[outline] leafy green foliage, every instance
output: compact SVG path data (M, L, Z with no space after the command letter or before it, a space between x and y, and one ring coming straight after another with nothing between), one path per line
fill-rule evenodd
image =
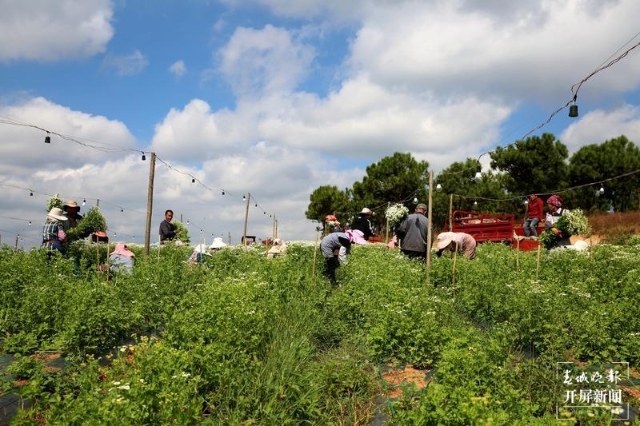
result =
M565 162L568 156L568 148L551 134L545 133L541 136L533 136L524 140L520 140L506 147L499 147L491 153L491 167L497 170L506 172L508 177L505 182L505 189L511 193L524 195L532 193L538 193L550 191L557 188L563 188L567 186L568 164Z
M38 249L28 253L0 248L0 339L2 351L23 353L15 369L30 382L15 392L34 401L31 409L20 411L16 423L32 423L39 418L53 424L99 423L134 424L368 424L375 412L373 402L380 393L381 381L375 371L382 364L412 364L429 372L430 383L424 390L408 389L400 399L388 403L390 420L398 424L556 424L555 407L565 390L556 378L555 364L564 360L588 363L626 361L636 368L640 365L640 316L636 314L640 279L637 247L597 246L584 253L565 250L538 258L536 252L519 252L500 244L481 244L476 261L456 260L449 258L436 258L430 268L376 245L354 247L349 264L337 270L340 287L334 288L320 275L313 245L291 244L285 256L267 261L264 248L226 248L193 269L184 263L190 248L169 245L154 249L148 257L140 256L132 275L110 279L89 269L76 270L73 260L48 257ZM45 375L30 353L42 350L63 350L70 366L56 375ZM93 256L106 247L86 244L84 258ZM611 415L600 412L594 418L601 420ZM585 414L576 421L592 418Z
M60 194L59 193L55 193L54 195L50 197L47 201L47 212L51 211L52 208L58 208L62 209L64 205L64 201L60 198Z
M105 217L103 216L98 207L91 207L84 215L75 228L67 230L68 237L68 241L74 241L81 238L85 238L95 231L107 231L107 222Z
M605 178L630 174L622 179L616 179L608 180L602 184L603 192L599 192L601 185L595 186L591 185L575 190L572 196L573 204L581 206L588 211L606 211L612 207L618 212L637 210L639 206L638 191L640 184L640 177L634 171L640 169L640 148L623 136L600 143L583 146L571 156L569 177L571 186L579 186L592 183Z
M335 186L324 185L314 190L310 196L310 203L304 217L308 219L323 223L326 215L338 213L337 217L344 222L347 218L343 216L341 219L339 212L343 212L348 211L348 202L347 195Z
M188 228L181 222L180 221L176 221L172 223L176 226L177 233L175 239L181 241L186 244L190 244L191 240L188 232Z

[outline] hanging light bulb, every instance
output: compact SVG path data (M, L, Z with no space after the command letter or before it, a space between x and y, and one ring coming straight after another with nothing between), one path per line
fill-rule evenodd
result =
M441 184L438 183L436 186L436 191L441 191L443 189Z
M225 195L225 191L223 189L221 195L225 196L223 195Z
M416 197L414 197L413 202L415 204L419 203L418 202L418 198Z
M258 207L258 205L259 204L255 203L255 207Z
M85 206L86 204L86 199L83 199L82 206Z
M33 196L34 195L32 191L30 191L30 196Z
M569 109L569 117L576 118L574 117L578 117L578 105L574 103L574 104L571 105Z
M44 143L50 144L51 143L51 139L49 135L49 132L47 132L47 136L45 138Z
M243 194L242 200L245 201L246 200L246 196Z
M115 231L113 234L114 238L117 234Z
M195 183L196 182L195 178L192 178L192 183Z
M476 206L478 205L477 199L476 201L475 199L473 205Z
M121 208L121 213L124 212L123 208Z
M190 223L189 219L188 221L187 219L186 224L189 225Z
M31 226L32 222L30 221L28 221L28 225Z
M146 157L144 152L142 152L141 160L144 161L146 160Z
M600 195L601 194L604 194L605 191L603 186L601 186L599 190Z
M262 213L266 215L266 211L265 211Z

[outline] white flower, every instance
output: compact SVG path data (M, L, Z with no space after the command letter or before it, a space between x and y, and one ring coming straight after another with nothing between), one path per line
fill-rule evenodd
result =
M130 390L130 386L128 383L120 386L118 386L118 389L125 390Z
M391 225L396 225L407 215L409 211L407 207L401 204L394 204L389 207L385 212L385 216L389 221Z

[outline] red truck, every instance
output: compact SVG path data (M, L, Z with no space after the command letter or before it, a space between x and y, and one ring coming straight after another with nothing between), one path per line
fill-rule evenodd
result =
M487 242L492 242L508 244L515 248L526 251L537 250L539 245L539 241L532 239L522 239L524 233L521 224L515 225L515 215L510 213L500 214L492 214L464 211L457 210L453 212L452 217L451 230L454 232L463 232L473 236L478 243ZM537 227L538 235L544 231L544 224L542 221Z

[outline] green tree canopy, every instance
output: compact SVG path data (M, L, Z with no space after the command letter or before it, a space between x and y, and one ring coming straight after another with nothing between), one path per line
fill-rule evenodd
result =
M571 194L572 204L587 211L605 211L612 207L617 211L624 211L638 208L638 203L640 180L640 175L636 173L626 176L622 175L640 170L640 149L623 135L600 144L593 144L584 146L574 153L570 160L569 179L572 187L584 185L588 186L574 190ZM587 185L599 181L599 185ZM616 179L610 179L619 176L623 176ZM604 191L600 193L601 186Z
M427 197L427 188L429 177L429 163L425 161L418 161L409 153L395 153L391 156L385 157L378 162L366 167L366 175L361 182L355 182L353 186L351 205L352 215L358 212L365 206L376 211L372 219L373 225L378 229L382 229L385 224L384 213L389 203L404 203L412 212L415 207L414 199L426 203Z
M523 141L518 141L505 147L500 147L490 154L492 168L498 171L502 171L507 173L504 183L504 189L509 193L515 195L524 195L532 193L544 193L567 187L568 183L568 165L566 161L568 157L568 151L566 146L556 139L554 135L545 132L542 136L532 136Z
M306 219L315 220L324 224L325 215L347 211L349 203L348 202L347 194L339 190L337 186L324 185L314 190L310 197L310 203L306 212L305 213ZM337 215L338 219L342 222L347 219Z

